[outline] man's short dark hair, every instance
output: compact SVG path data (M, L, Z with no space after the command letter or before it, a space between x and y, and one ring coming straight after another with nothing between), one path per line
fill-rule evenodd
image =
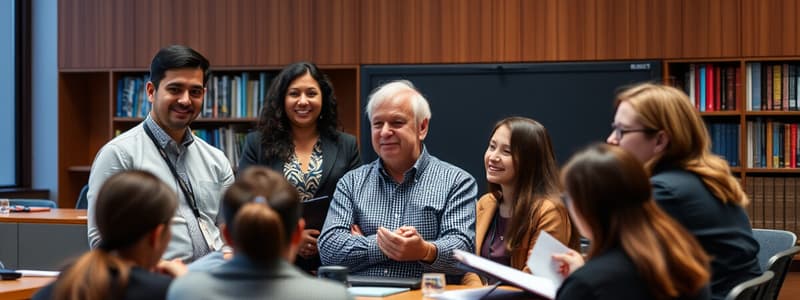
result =
M193 49L183 45L171 45L159 50L152 60L150 68L150 80L154 85L157 90L167 70L187 68L200 68L203 72L203 85L205 86L209 77L209 73L210 62L202 55Z

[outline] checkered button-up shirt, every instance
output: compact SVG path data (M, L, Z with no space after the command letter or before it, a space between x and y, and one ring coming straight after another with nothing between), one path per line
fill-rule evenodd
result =
M452 251L458 249L473 253L475 234L475 212L477 188L474 178L463 170L429 155L425 147L414 166L404 174L403 182L398 184L383 167L380 159L345 174L339 181L319 240L320 254L323 265L346 265L352 274L395 277L419 277L425 272L440 272L452 275L459 275L465 273L458 269ZM391 260L378 248L376 232L380 226L393 231L402 226L414 226L424 239L435 244L438 252L436 260L431 264L418 261L402 262ZM351 235L350 224L357 224L365 236Z

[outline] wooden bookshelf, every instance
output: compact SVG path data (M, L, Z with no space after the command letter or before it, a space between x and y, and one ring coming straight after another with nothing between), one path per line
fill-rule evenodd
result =
M800 164L792 163L792 156L799 159L796 134L794 148L791 143L791 125L800 123L800 91L800 57L768 57L762 58L743 57L718 59L688 59L668 60L664 61L665 83L678 87L687 92L695 104L702 94L716 98L726 85L715 82L709 86L707 81L703 86L716 88L710 93L697 90L699 74L698 66L715 68L719 66L738 69L731 87L735 94L736 105L725 110L708 111L708 106L700 113L711 131L716 124L727 123L737 127L733 136L738 139L726 146L736 148L739 152L725 159L736 162L732 172L738 175L751 201L748 211L753 227L787 230L800 234L800 227L798 223L798 196L800 192ZM764 77L769 71L769 85ZM774 83L774 76L781 79ZM699 103L696 108L702 109ZM769 90L763 90L766 85Z
M59 196L58 203L60 207L73 207L81 188L87 183L92 162L99 149L114 136L135 126L143 120L143 116L133 117L123 117L117 115L119 80L128 76L144 77L147 73L146 68L110 68L81 70L67 69L59 71ZM359 71L357 65L320 65L321 70L328 75L334 85L342 130L357 136L360 123L359 89L358 78ZM259 120L255 113L250 116L242 117L199 117L192 124L192 129L203 130L212 130L224 127L243 134L253 129ZM228 67L216 68L212 65L212 75L267 72L272 79L280 70L281 66L269 66L261 67L245 66L241 68Z

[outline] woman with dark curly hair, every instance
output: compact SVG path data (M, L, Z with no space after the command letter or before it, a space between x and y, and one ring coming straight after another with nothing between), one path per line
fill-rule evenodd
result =
M347 172L359 166L361 162L356 141L354 136L338 131L338 121L336 99L331 81L311 62L298 62L285 67L272 82L265 100L266 104L261 113L257 131L248 134L239 164L239 170L243 170L252 165L263 165L283 174L286 179L296 187L302 201L325 196L332 197L339 179ZM320 228L306 228L303 233L303 238L296 262L298 266L307 271L316 270L320 263L317 244L317 238ZM307 220L307 222L322 224L325 220Z

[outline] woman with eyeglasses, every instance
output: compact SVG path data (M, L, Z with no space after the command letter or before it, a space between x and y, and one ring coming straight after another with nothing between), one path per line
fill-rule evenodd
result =
M630 153L611 145L597 144L575 154L563 169L562 183L566 191L564 200L575 224L582 235L591 241L587 262L575 251L553 255L562 275L567 277L557 292L556 300L583 299L710 299L708 257L699 244L684 228L660 209L652 199L651 187L642 164Z
M656 84L645 83L633 86L620 92L616 98L616 112L612 126L613 130L607 140L609 144L616 145L628 151L644 164L649 174L656 203L667 213L693 234L712 258L711 265L712 274L711 287L713 299L723 299L736 284L761 274L757 256L759 245L753 237L748 217L743 209L749 201L738 180L731 175L730 167L724 159L710 152L710 138L703 120L691 104L686 94L672 87Z
M479 199L476 211L476 254L498 263L529 272L526 264L529 252L541 232L546 232L565 244L577 247L578 235L574 231L567 212L559 198L558 170L550 138L545 127L532 119L521 117L510 117L497 122L484 155L484 160L489 192ZM468 273L462 282L468 285L480 285L482 280L475 273Z

